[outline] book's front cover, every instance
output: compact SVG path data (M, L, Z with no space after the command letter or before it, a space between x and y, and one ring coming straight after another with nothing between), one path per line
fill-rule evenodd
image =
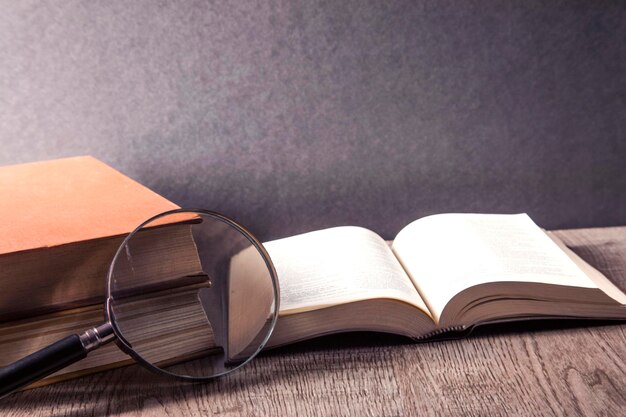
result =
M0 234L0 255L4 254L126 234L149 218L161 212L178 208L178 206L93 157L85 156L10 166L0 167Z

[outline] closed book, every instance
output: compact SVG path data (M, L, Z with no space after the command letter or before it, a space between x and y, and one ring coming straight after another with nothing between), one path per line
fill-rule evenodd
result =
M179 208L174 204L93 157L76 157L0 168L0 232L4 238L0 242L0 366L4 366L68 335L80 333L104 322L104 304L108 271L115 253L126 236L147 219L161 212ZM193 287L209 279L204 273L193 238L192 225L199 219L183 215L174 222L158 220L134 236L132 243L122 255L127 256L116 270L115 281L123 283L124 292L142 295L133 311L137 317L132 323L139 325L142 345L147 349L158 349L159 358L165 360L178 355L191 355L203 348L212 337L210 332L193 338L199 323L207 323L202 309L194 302L197 298ZM91 353L88 358L60 371L37 384L42 384L130 363L129 357L112 344ZM171 329L162 324L169 319ZM181 331L186 333L184 338L177 336ZM151 338L155 331L160 337Z
M100 303L104 300L107 272L112 258L124 236L144 221L161 212L178 208L178 206L93 157L86 156L0 167L0 288L0 322L18 319L50 312Z

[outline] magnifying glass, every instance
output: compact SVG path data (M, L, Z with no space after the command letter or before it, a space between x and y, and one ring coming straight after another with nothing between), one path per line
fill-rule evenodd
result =
M112 260L107 279L105 323L79 334L74 334L0 369L0 398L86 357L90 351L112 341L138 362L152 371L184 380L203 381L227 374L243 366L259 353L269 338L278 317L279 289L274 267L262 244L240 224L218 213L195 209L180 209L162 213L147 220L125 238Z

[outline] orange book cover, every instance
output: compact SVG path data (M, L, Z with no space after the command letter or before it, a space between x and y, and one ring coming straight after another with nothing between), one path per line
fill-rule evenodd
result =
M121 238L150 217L178 206L93 157L84 156L55 160L0 167L0 298L0 322L55 309L73 307L102 301L108 265Z
M93 157L84 156L70 158L0 167L0 236L0 255L9 253L126 234L150 217L161 212L177 208L178 206Z

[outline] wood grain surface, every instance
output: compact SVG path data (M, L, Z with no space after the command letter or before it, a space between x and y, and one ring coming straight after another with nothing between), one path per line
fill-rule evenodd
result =
M0 401L0 415L9 417L26 416L195 416L334 415L341 416L458 415L493 416L502 415L613 416L624 415L626 408L626 325L604 322L570 321L541 321L484 327L469 338L416 344L407 339L389 335L362 333L331 336L263 353L242 371L210 383L185 383L154 375L136 365L19 393ZM612 252L610 262L624 262L624 253ZM609 242L626 238L626 227ZM575 241L581 241L580 231L573 231ZM624 271L617 266L611 271Z

